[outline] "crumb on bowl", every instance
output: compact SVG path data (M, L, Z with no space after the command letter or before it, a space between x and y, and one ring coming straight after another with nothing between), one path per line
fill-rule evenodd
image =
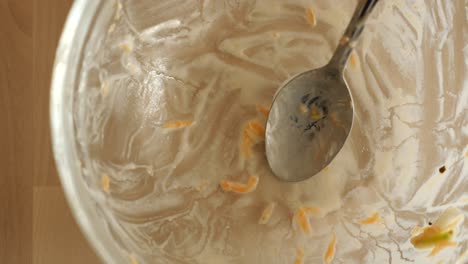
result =
M244 194L249 193L255 191L259 181L259 178L255 176L250 176L247 183L246 184L235 182L229 181L225 181L225 180L220 182L220 185L223 191L236 193L240 194Z
M337 240L336 233L334 232L327 248L324 258L325 263L330 263L334 258L335 257Z
M371 216L365 219L360 220L359 223L363 225L368 225L377 223L381 223L383 221L381 217L380 213L376 212Z
M276 206L277 205L273 202L270 202L267 207L263 210L261 216L259 220L259 224L263 225L267 223L271 217Z
M108 175L107 174L103 174L102 177L102 190L103 188L104 192L107 192L108 193L110 189L110 179Z

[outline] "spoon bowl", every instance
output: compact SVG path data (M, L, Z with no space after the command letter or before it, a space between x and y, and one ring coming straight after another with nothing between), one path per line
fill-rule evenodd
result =
M342 148L350 132L353 121L353 105L351 95L340 71L332 66L328 65L322 68L303 73L293 78L287 82L276 96L269 115L266 131L266 139L268 143L266 149L268 160L271 168L280 179L293 182L305 180L316 174L329 164Z
M321 68L301 73L292 78L281 87L274 98L266 126L266 153L268 162L275 175L283 181L294 182L306 180L315 175L329 165L345 144L352 127L354 114L352 96L344 77L343 72L349 57L359 37L363 31L365 21L379 0L360 0L352 19L341 40L336 51L329 64Z

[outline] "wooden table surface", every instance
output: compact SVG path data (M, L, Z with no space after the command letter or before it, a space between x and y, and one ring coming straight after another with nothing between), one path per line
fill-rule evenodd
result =
M62 264L67 263L88 264L101 263L85 240L73 218L67 205L59 182L52 155L49 125L49 93L51 70L57 45L66 16L73 1L69 0L0 0L0 183L0 263L11 264Z

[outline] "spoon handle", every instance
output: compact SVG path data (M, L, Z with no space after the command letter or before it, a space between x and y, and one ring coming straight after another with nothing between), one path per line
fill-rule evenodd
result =
M360 0L353 16L331 60L330 65L342 71L343 70L354 47L357 41L361 35L363 31L365 23L370 14L379 0Z

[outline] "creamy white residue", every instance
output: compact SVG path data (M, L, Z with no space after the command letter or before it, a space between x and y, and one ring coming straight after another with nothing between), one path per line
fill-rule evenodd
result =
M327 64L354 9L356 1L326 0L242 0L158 1L121 1L97 49L89 51L84 63L82 90L77 99L76 127L89 186L100 207L105 211L113 233L124 251L130 252L133 260L145 263L214 263L294 263L300 252L305 263L321 263L327 258L339 263L428 263L442 259L452 264L466 248L468 222L464 221L454 239L458 244L441 252L439 257L427 258L427 252L415 250L409 242L412 227L423 226L449 206L455 206L467 215L468 161L468 122L467 53L462 51L466 42L466 17L463 1L381 1L348 66L346 74L356 108L355 124L345 147L328 168L310 180L295 184L280 182L271 173L265 158L263 141L257 130L248 131L251 143L246 143L245 130L250 122L265 124L264 108L268 107L277 88L292 75ZM252 192L223 191L219 183L225 180L246 185L252 175L259 178ZM310 7L314 12L315 24L307 13ZM325 256L327 249L336 249L332 256ZM448 168L442 175L438 169L444 165ZM334 234L337 244L329 244Z

